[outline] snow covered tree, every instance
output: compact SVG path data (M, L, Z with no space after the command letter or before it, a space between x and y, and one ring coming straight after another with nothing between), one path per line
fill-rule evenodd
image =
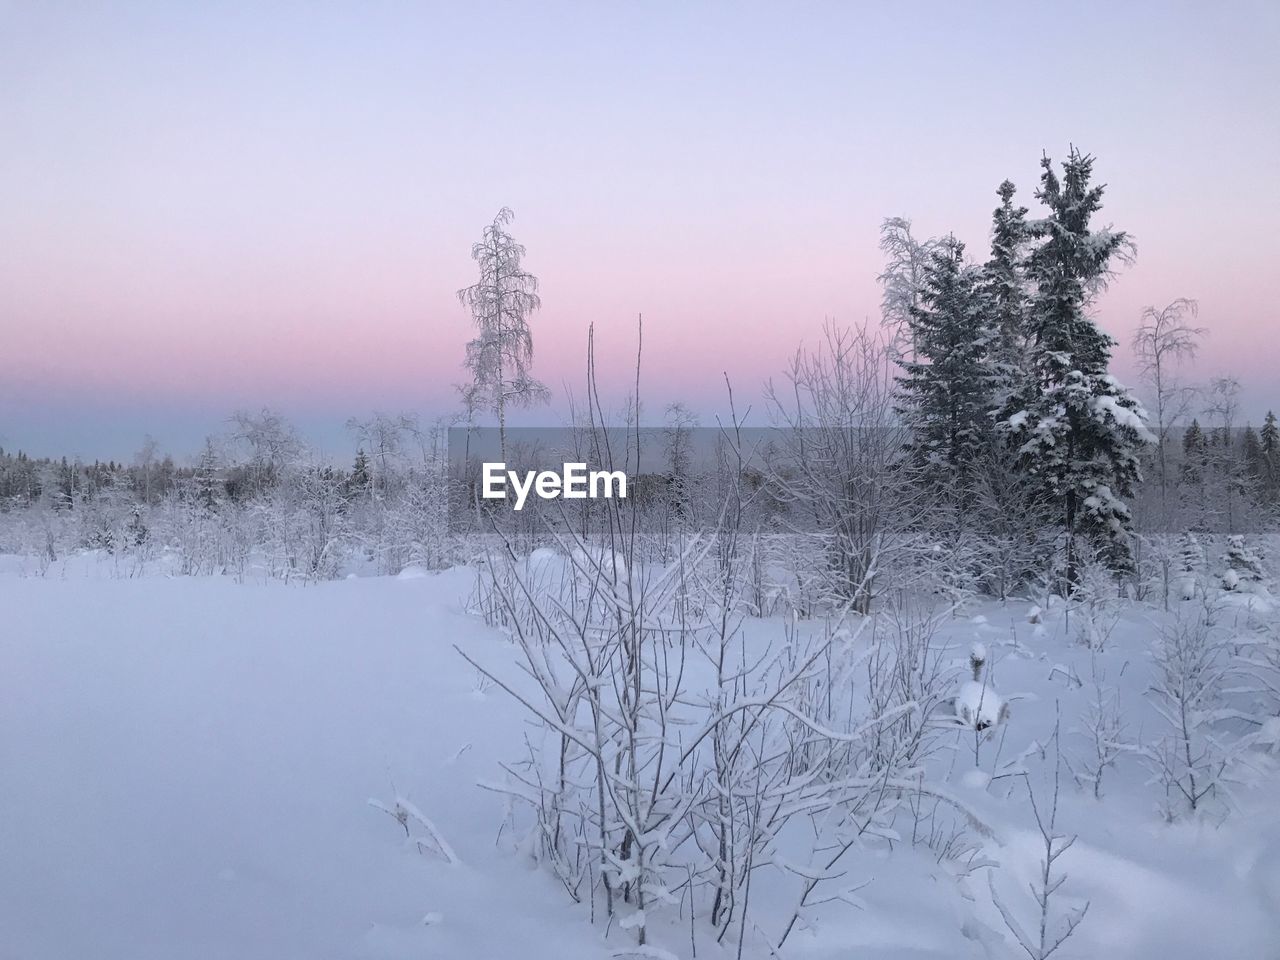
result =
M1247 424L1242 435L1242 452L1245 465L1251 476L1256 479L1262 477L1263 460L1260 436L1251 424Z
M233 415L234 430L233 439L248 450L248 459L244 466L243 494L249 496L259 495L274 486L288 469L296 464L302 456L305 447L294 426L273 410L265 408L255 415L241 410Z
M1263 454L1272 454L1280 450L1280 429L1277 425L1277 418L1273 411L1268 410L1260 436Z
M990 356L993 339L978 271L965 264L963 243L948 237L930 254L917 305L911 308L910 325L915 352L912 358L897 358L904 374L898 378L901 411L913 434L907 448L919 459L925 480L938 488L957 491L962 501L966 499L967 477L987 446L991 433L990 409L994 377Z
M1093 158L1072 148L1060 180L1047 156L1042 160L1043 174L1037 196L1048 208L1048 217L1027 224L1038 244L1028 256L1027 272L1036 289L1030 306L1032 338L1030 363L1035 379L1033 397L1004 422L1029 471L1041 480L1045 499L1059 504L1068 537L1067 578L1073 584L1078 574L1074 548L1074 536L1083 534L1102 548L1113 566L1126 569L1131 563L1132 519L1125 500L1141 477L1139 454L1142 444L1153 439L1145 426L1146 413L1129 391L1107 372L1114 340L1098 328L1087 312L1092 293L1104 285L1113 258L1124 256L1131 244L1126 234L1109 228L1092 230L1089 223L1100 208L1104 187L1091 185Z
M1273 411L1268 411L1259 435L1259 439L1262 469L1262 486L1269 498L1274 501L1280 491L1280 428L1277 424L1277 418Z
M219 478L220 464L220 455L213 437L207 437L194 472L194 482L198 501L205 511L212 512L217 509L222 485Z
M1025 272L1025 259L1030 241L1026 218L1027 208L1014 205L1015 185L1006 179L996 191L1002 202L993 213L991 256L984 268L984 284L988 296L991 321L996 337L992 357L1000 383L997 388L996 409L1004 415L1014 412L1021 405L1011 407L1027 387L1024 362L1028 344L1027 313L1029 300Z
M1236 421L1239 410L1240 383L1233 376L1214 377L1208 388L1204 412L1209 426L1203 446L1200 465L1202 488L1199 492L1199 508L1206 516L1205 526L1229 533L1247 529L1257 520L1255 497L1256 479L1252 474L1244 457Z
M1182 442L1183 452L1189 461L1203 454L1206 443L1203 430L1199 423L1198 418L1193 418L1183 435Z
M544 401L549 395L547 388L532 376L533 341L528 322L529 315L540 307L537 278L522 267L525 247L514 240L505 228L513 217L512 211L504 207L484 230L482 240L472 246L472 257L480 267L479 282L458 291L459 300L469 308L479 334L467 344L465 365L473 375L472 383L461 388L467 409L488 408L497 416L502 454L506 458L506 413L509 406L525 406Z
M365 465L370 481L369 489L381 496L387 496L408 439L416 429L416 419L409 414L390 415L376 411L372 416L365 420L352 417L347 422L347 427L359 440L362 456L366 447L371 454L366 458Z
M1193 599L1196 594L1204 564L1204 551L1194 533L1190 531L1182 533L1179 555L1179 599L1186 600Z
M918 304L931 256L939 242L935 239L919 240L913 235L911 221L901 216L884 219L881 226L879 247L886 257L885 270L876 277L883 289L882 304L882 323L889 330L893 346L901 353L909 339L911 312Z
M1203 551L1194 533L1187 531L1181 536L1180 565L1181 572L1194 574L1199 572L1203 563Z
M1162 721L1162 729L1144 734L1145 744L1136 751L1154 773L1153 779L1165 789L1164 812L1167 820L1174 820L1183 808L1198 813L1210 799L1226 800L1231 786L1238 747L1219 735L1215 727L1224 716L1224 695L1229 678L1230 652L1220 630L1214 629L1214 610L1208 606L1198 611L1179 611L1176 621L1163 628L1152 652L1155 669L1154 681L1148 692L1149 700Z
M1190 325L1199 310L1195 300L1180 298L1159 309L1149 305L1143 312L1141 325L1133 336L1132 345L1142 375L1150 387L1156 439L1155 462L1161 500L1161 507L1167 518L1170 488L1168 449L1170 432L1185 413L1189 398L1187 391L1176 382L1175 369L1181 363L1194 358L1204 329Z
M881 335L864 328L852 330L829 324L818 347L799 351L792 362L785 387L765 386L766 405L778 431L778 441L766 451L766 470L781 503L802 505L811 512L817 529L823 532L814 546L827 554L823 588L832 596L852 601L859 613L869 612L877 588L875 560L891 557L904 548L900 534L909 524L918 508L918 485L902 454L910 435L894 411L893 358L896 352Z
M357 452L348 484L352 494L358 497L367 496L372 487L372 479L369 458L361 447Z
M1223 590L1245 592L1255 589L1258 584L1262 583L1264 576L1261 559L1256 552L1247 545L1242 535L1230 535L1227 540L1227 548L1222 560L1225 566L1221 579Z

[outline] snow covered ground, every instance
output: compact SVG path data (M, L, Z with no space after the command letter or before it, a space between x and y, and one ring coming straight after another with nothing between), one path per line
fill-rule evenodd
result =
M323 958L606 959L627 945L626 934L589 925L586 906L572 906L559 885L499 837L504 801L476 783L497 778L498 762L519 755L526 716L499 689L484 686L453 644L492 664L514 655L505 638L463 610L473 579L469 570L298 586L239 584L224 578L118 578L90 563L27 578L15 560L0 571L0 960L319 960ZM1280 956L1280 790L1272 757L1257 749L1231 817L1164 823L1148 771L1129 756L1108 771L1101 802L1064 772L1059 828L1080 838L1061 860L1066 904L1090 903L1087 916L1058 956L1180 960L1274 960ZM993 958L1020 956L993 905L987 875L1026 925L1034 925L1026 890L1042 855L1021 781L973 775L971 732L960 732L938 778L998 830L980 857L1000 865L965 872L908 843L872 850L849 867L862 906L830 903L787 944L786 957ZM1053 611L1042 624L1028 623L1029 602L977 604L944 628L961 666L975 640L987 648L991 680L1010 707L1008 719L981 750L987 775L1050 735L1059 712L1068 757L1089 697L1090 656ZM1143 694L1150 682L1151 609L1126 605L1100 664L1117 689L1131 737L1141 742L1155 722ZM403 795L435 825L460 862L454 865L407 842L401 824L368 800L390 805ZM662 948L691 960L687 927L655 930ZM735 956L703 940L698 957ZM748 956L768 955L749 939Z

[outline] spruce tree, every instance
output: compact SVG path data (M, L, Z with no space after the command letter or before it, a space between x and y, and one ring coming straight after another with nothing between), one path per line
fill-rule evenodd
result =
M1014 205L1015 185L1006 179L996 191L1002 203L993 211L991 255L983 270L983 286L989 301L990 321L995 337L991 352L993 372L997 378L994 395L996 417L1007 417L1022 406L1031 384L1026 375L1026 352L1028 344L1027 314L1028 296L1025 272L1025 258L1030 239L1026 218L1028 208Z
M1268 411L1264 420L1264 424L1260 433L1261 452L1266 456L1270 456L1280 452L1280 428L1277 424L1277 418L1273 411Z
M372 479L369 458L361 447L357 452L353 465L352 473L349 479L349 488L354 495L366 495L372 490Z
M1251 424L1247 424L1242 435L1242 456L1247 470L1250 476L1256 478L1261 478L1263 474L1263 458L1260 438L1258 433Z
M1260 450L1262 459L1262 484L1266 495L1274 501L1280 494L1280 430L1275 413L1268 410L1259 437Z
M1072 149L1059 180L1048 157L1042 160L1043 174L1036 196L1049 208L1046 218L1028 223L1031 235L1039 242L1027 259L1027 273L1035 291L1030 302L1030 364L1035 383L1028 405L1004 421L1018 445L1027 469L1041 483L1042 495L1059 509L1068 535L1067 575L1072 584L1079 577L1074 536L1085 535L1118 570L1131 565L1132 519L1124 498L1130 496L1141 477L1139 456L1142 445L1152 439L1145 426L1145 411L1129 391L1107 372L1114 340L1097 327L1087 310L1092 292L1105 282L1111 262L1130 245L1126 234L1108 229L1091 229L1090 222L1100 208L1104 187L1091 185L1093 158Z
M1221 558L1225 565L1221 579L1223 588L1228 591L1248 591L1253 589L1264 580L1262 561L1258 553L1246 545L1243 535L1228 536L1226 553Z
M1205 455L1206 445L1204 433L1197 418L1193 418L1182 438L1182 444L1184 455L1189 463L1200 460Z
M918 304L910 308L910 325L916 356L898 360L904 375L898 378L902 412L913 433L909 444L931 484L958 493L962 500L968 488L967 477L976 459L986 450L990 440L993 378L990 353L994 340L979 271L965 264L963 243L949 237L929 256Z
M216 511L219 498L219 457L213 438L207 438L194 472L194 479L199 504L207 512Z

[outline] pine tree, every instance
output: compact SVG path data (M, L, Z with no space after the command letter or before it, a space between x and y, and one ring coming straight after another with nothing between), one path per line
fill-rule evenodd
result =
M973 464L989 444L992 424L990 417L994 380L990 357L993 335L988 325L989 312L982 288L980 272L965 264L963 244L949 237L929 256L918 304L909 311L915 357L898 359L905 374L898 379L903 416L913 431L910 446L933 485L958 492L963 499L968 484L964 481Z
M1036 384L1028 406L1009 417L1005 424L1017 441L1027 469L1040 481L1045 499L1059 505L1068 536L1067 579L1074 584L1079 576L1074 539L1078 533L1090 538L1117 569L1131 565L1132 519L1125 499L1141 478L1139 456L1142 445L1152 439L1145 426L1145 412L1129 391L1107 372L1114 340L1098 328L1086 311L1093 291L1106 282L1111 262L1130 246L1126 234L1108 229L1090 230L1090 221L1100 208L1104 187L1090 185L1093 158L1072 149L1059 180L1048 157L1042 160L1043 174L1037 196L1048 208L1048 217L1028 224L1032 237L1040 241L1027 258L1027 275L1036 288L1030 304L1032 343L1029 360Z

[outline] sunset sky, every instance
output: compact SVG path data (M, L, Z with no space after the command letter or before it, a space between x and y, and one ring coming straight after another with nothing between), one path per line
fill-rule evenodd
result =
M1009 176L1030 208L1042 150L1060 159L1072 143L1097 156L1096 175L1109 186L1103 218L1137 237L1138 258L1097 305L1102 326L1122 340L1115 371L1132 380L1127 341L1143 306L1193 296L1210 331L1190 380L1231 373L1244 383L1244 412L1254 421L1280 401L1280 284L1275 235L1280 216L1280 3L917 4L49 3L0 1L0 445L46 454L128 458L149 432L167 449L188 454L236 408L278 407L320 444L344 450L343 420L375 410L450 413L470 325L455 291L474 279L469 247L503 204L516 211L512 228L542 284L543 310L533 317L537 373L558 395L546 421L560 416L565 380L580 390L587 324L595 322L603 373L632 365L636 314L645 315L644 396L654 410L676 398L707 414L723 407L723 372L749 396L831 317L854 324L879 314L877 226L886 215L911 216L920 235L954 232L982 259L997 183Z

